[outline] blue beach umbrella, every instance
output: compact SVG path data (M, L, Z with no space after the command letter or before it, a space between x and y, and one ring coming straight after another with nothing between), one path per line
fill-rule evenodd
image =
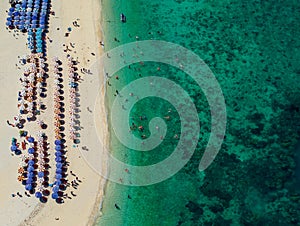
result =
M12 16L13 14L13 12L8 12L8 16Z
M12 21L14 19L11 17L7 17L7 21Z
M29 160L28 163L29 166L33 166L35 164L34 160Z
M44 176L44 172L38 172L38 176L39 178L43 178Z
M56 157L55 160L57 162L61 162L62 160L62 158L60 157Z
M60 174L56 174L55 178L58 179L62 179L62 175Z
M62 149L61 145L56 145L55 148L56 151L60 151Z
M35 195L36 198L41 198L42 197L42 193L40 192L36 192Z
M46 20L47 19L47 15L41 14L40 15L40 20Z
M56 173L59 174L63 173L62 172L62 169L58 168L57 170L56 168Z
M28 178L26 181L26 184L32 184L33 180L32 178Z
M33 137L29 137L28 140L29 143L33 143L34 142L34 138Z
M55 140L54 144L55 142L55 145L60 145L61 144L61 140Z
M58 186L60 186L62 184L61 180L58 180L54 183Z
M7 21L6 24L6 26L11 26L12 24L12 22L11 21Z
M56 166L56 168L60 168L61 170L62 166L62 163L57 163Z
M63 154L59 151L56 151L55 154L56 157L59 157Z
M9 10L9 12L14 12L15 10L14 6L13 8L12 6Z
M59 193L53 193L52 196L53 199L57 199L59 197L58 194Z
M53 190L54 193L57 193L59 191L59 187L58 186L54 186L52 190Z
M17 146L16 145L12 145L14 146L11 146L11 151L16 151L17 150Z
M31 186L34 182L34 181L33 177L29 177L31 178L27 178L26 183L27 184L31 184Z
M34 167L30 166L28 168L28 172L33 172L34 171Z
M25 187L26 191L27 189L28 191L32 189L32 185L31 184L27 184Z
M25 28L24 24L21 24L17 27L21 30L25 29Z
M29 148L28 151L29 154L34 154L35 150L33 148Z
M15 16L19 16L20 14L20 12L16 11L12 14Z

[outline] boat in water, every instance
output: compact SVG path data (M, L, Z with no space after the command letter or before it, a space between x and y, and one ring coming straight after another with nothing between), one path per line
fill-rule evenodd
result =
M126 16L122 13L121 12L120 17L121 22L125 23L126 21Z

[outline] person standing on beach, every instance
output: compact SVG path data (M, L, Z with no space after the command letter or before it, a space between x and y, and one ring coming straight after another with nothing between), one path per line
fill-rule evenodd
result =
M14 127L16 126L8 121L10 120L7 120L7 124L10 126Z

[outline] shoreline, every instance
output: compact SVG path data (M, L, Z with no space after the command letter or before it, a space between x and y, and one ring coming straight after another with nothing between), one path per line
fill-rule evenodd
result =
M136 41L135 35L139 33L138 31L142 24L139 20L140 16L139 4L128 2L125 6L120 1L110 2L106 0L101 0L103 13L102 15L103 21L105 49L107 51L126 43ZM126 210L130 202L128 196L131 190L131 187L110 181L107 181L106 188L106 195L104 200L102 209L103 215L97 218L95 226L106 225L125 225L127 214L131 214ZM119 90L130 82L127 78L127 74L119 71L117 73L120 79L116 80L114 76L108 79L114 88L107 86L107 90L105 100L106 109L109 110L112 105L115 89ZM123 160L124 148L127 149L118 141L117 141L110 123L111 118L108 118L109 133L110 137L109 142L109 151L118 159ZM119 22L120 13L123 13L128 16L128 21L124 23ZM134 156L129 155L126 160L130 162L134 161ZM122 211L117 210L114 204L116 203L120 207Z

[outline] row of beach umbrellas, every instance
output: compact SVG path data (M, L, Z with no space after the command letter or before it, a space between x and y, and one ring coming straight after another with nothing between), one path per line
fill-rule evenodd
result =
M44 135L40 130L37 134L38 139L37 140L37 155L38 153L37 160L37 166L38 164L37 173L37 190L35 194L35 195L37 198L41 198L44 190L46 189L44 185L45 177L45 170L46 172L45 163L45 157L46 157L44 153L45 152L44 145Z
M25 69L22 77L21 78L21 88L18 99L18 104L19 110L21 114L24 114L26 109L28 111L30 115L34 115L34 98L35 92L37 95L36 99L39 99L36 102L39 108L41 104L41 102L39 98L43 90L42 88L43 86L42 84L44 80L44 76L45 70L44 71L45 63L44 65L45 60L42 56L38 56L38 54L31 54L31 56L29 56L33 59L29 61L31 61Z
M62 174L63 162L63 148L61 138L62 140L60 128L61 124L60 122L62 113L60 109L61 109L62 105L60 98L60 84L59 63L59 59L56 57L53 58L54 76L54 122L55 130L54 128L55 136L55 159L56 163L55 176L55 180L54 185L52 191L52 198L54 199L58 199L59 197L59 192L63 177Z
M52 189L52 198L55 199L59 198L59 197L58 193L60 189L60 185L62 184L63 174L62 176L63 170L63 154L62 141L58 139L54 141L55 147L55 163L56 161L55 180L54 185Z
M35 64L33 63L29 63L25 69L22 77L21 78L21 89L19 93L18 100L18 104L19 110L21 114L24 114L26 109L30 113L28 114L33 114L34 104L33 102L34 98L35 81L36 79L35 73L37 72L37 68Z
M75 76L74 71L75 73L73 59L71 56L68 56L67 59L68 69L69 75L68 80L69 84L69 88L70 108L70 112L69 110L70 116L70 132L69 136L71 140L75 141L76 137L76 132L75 128L74 128L76 124L75 122L76 116L75 117L76 101L76 85Z
M35 140L34 138L30 136L31 137L27 137L27 140L29 144L28 153L27 164L26 169L25 171L27 172L26 176L26 180L25 189L29 191L30 191L34 188L35 182L35 169L34 167L35 163L35 159L34 155L35 153L35 149L34 144Z

